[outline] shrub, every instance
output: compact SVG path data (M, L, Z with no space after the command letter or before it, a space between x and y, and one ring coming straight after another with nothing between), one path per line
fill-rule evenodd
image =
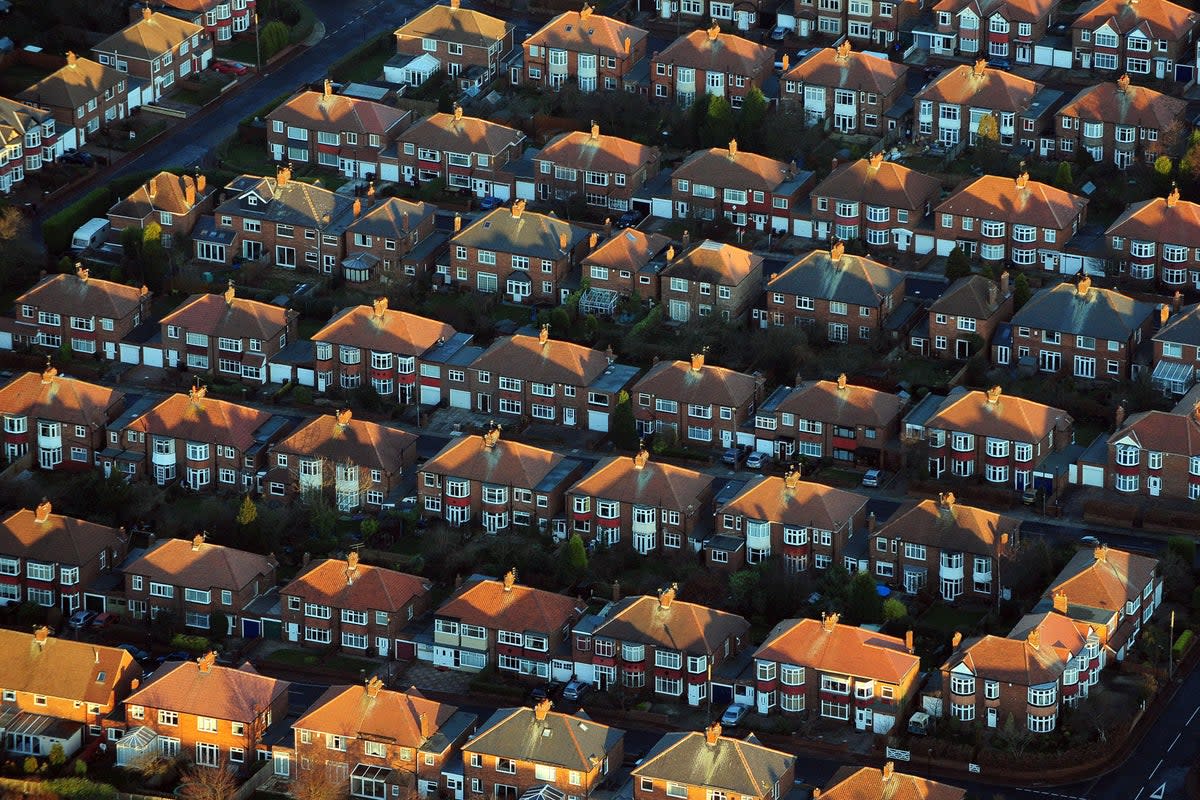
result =
M211 646L210 640L205 637L197 635L177 634L171 638L170 643L171 647L195 653L207 652Z
M23 762L23 769L26 774L35 774L38 769L38 761L36 757L32 756L27 756Z
M1193 631L1189 629L1184 631L1177 639L1173 646L1173 651L1176 658L1181 658L1187 652L1193 641L1194 636Z
M118 796L115 787L86 779L82 777L70 777L47 781L45 786L63 800L115 800Z
M279 20L273 20L262 27L260 34L260 42L263 60L268 61L288 44L291 36L291 32L287 24Z
M313 401L313 392L311 388L303 386L296 386L292 393L292 398L295 404L311 404Z

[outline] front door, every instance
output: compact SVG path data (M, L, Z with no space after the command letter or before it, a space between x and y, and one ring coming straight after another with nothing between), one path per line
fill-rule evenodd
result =
M970 358L970 342L963 339L956 339L956 358L959 360L965 360Z
M472 179L472 190L476 197L481 197L481 198L486 196L488 191L489 183L488 181L480 179Z
M990 728L996 728L998 720L998 710L992 706L987 709L987 726Z
M867 730L871 728L872 720L872 709L856 708L855 721L856 730Z
M571 407L565 407L563 410L563 424L567 426L576 426L576 409Z
M446 775L446 785L449 792L455 800L463 800L464 796L463 786L465 782L461 776L453 775Z
M1157 476L1150 476L1147 480L1147 487L1151 496L1156 497L1160 495L1162 478Z
M491 413L490 395L482 393L477 394L477 410L481 413Z
M286 634L288 642L297 642L299 639L299 624L294 622L289 622L286 626Z
M379 656L386 658L389 654L389 637L376 637L376 645Z

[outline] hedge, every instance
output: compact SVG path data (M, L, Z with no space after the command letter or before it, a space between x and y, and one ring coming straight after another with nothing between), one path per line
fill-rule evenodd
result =
M1173 651L1176 658L1181 658L1187 651L1191 645L1194 637L1192 630L1188 629L1181 634L1173 645Z
M48 251L52 256L69 250L73 233L90 218L103 216L111 205L109 189L101 187L91 190L79 200L43 221L42 234Z

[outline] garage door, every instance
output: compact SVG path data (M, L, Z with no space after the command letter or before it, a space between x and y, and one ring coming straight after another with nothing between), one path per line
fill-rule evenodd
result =
M163 352L160 348L144 347L142 350L143 363L148 366L159 367L163 367Z
M1104 471L1103 467L1083 465L1082 470L1082 481L1083 485L1087 486L1104 487Z
M422 385L420 388L420 403L427 405L435 405L441 401L441 391L439 386L430 386Z
M471 393L467 390L451 389L449 393L449 403L450 407L471 410Z
M120 343L120 362L126 364L140 364L142 347L132 344Z
M608 412L588 410L588 426L589 430L600 432L609 432L609 416Z

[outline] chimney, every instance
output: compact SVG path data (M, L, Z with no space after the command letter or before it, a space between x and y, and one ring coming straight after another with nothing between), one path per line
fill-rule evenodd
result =
M348 427L352 418L352 412L349 408L335 411L335 432L342 432Z
M146 191L148 196L152 201L156 199L157 193L157 180L153 178L146 183Z
M460 8L460 0L450 0L450 7L452 10L456 10Z
M421 736L423 740L426 740L432 736L436 731L436 730L431 723L429 716L426 712L421 712L418 716L418 722Z
M1180 290L1176 290L1173 295L1171 303L1172 309L1172 313L1178 313L1182 307L1182 294Z
M1115 425L1116 429L1120 429L1125 421L1126 415L1126 411L1124 405L1118 405L1118 406L1115 412ZM1197 417L1199 421L1200 417Z
M972 73L975 77L979 78L983 76L987 65L987 60L982 58L975 61L972 71Z
M46 641L48 640L50 633L50 629L43 625L34 630L34 640L38 645L40 649L44 649Z
M306 566L310 563L311 559L311 554L308 550L302 553L302 567Z
M67 51L66 56L67 66L71 67L75 66L77 58L76 54L72 51Z
M461 213L456 212L454 217L453 224L453 232L456 233L460 232L462 228L462 218Z
M376 194L376 190L375 185L373 180L369 181L366 194L368 199L368 204L373 204Z
M889 781L893 776L894 770L894 761L887 761L882 768L882 780L885 782Z
M559 235L559 247L560 251L566 252L568 248L568 236L566 232L561 232Z
M594 231L589 234L588 243L589 251L595 249L598 243L599 239L599 234Z
M205 541L206 533L201 532L195 535L193 538L191 548L193 552L198 551Z
M352 208L353 212L353 216L356 220L361 214L362 210L362 204L361 199L356 197L353 202Z
M989 282L987 289L988 305L989 309L994 308L997 303L999 295L999 289L996 283Z
M503 577L503 592L511 592L517 578L517 573L515 568L511 568Z
M640 443L638 452L633 457L633 468L636 470L643 470L648 462L649 454L644 445L644 443Z
M589 139L592 141L598 141L600 137L600 127L598 123L593 120L590 126L590 130Z
M78 280L85 284L88 282L90 273L88 269L83 267L81 262L76 262L75 267L75 272Z
M986 391L986 402L990 405L995 405L998 403L1002 393L1002 389L999 385L995 385Z
M681 244L683 248L687 248L690 243L690 230L685 230L682 235L681 240Z
M606 217L604 221L603 230L604 236L607 237L612 234L612 222L611 217Z
M1040 650L1040 629L1036 627L1028 631L1027 642L1030 647L1035 650Z
M999 281L999 292L1001 297L1007 297L1010 290L1010 275L1008 271L1003 271L1000 276Z
M784 481L785 489L791 491L796 489L800 478L800 473L798 468L794 463L785 474Z
M492 422L482 436L482 444L485 449L493 449L499 440L501 432L501 426ZM515 579L515 571L514 576Z
M720 34L720 27L714 23L706 30L708 42L715 42Z
M463 111L462 106L456 103L453 109L453 117L455 121L461 121L463 115Z
M605 355L608 364L612 364L615 360L615 353L611 343L606 347Z
M871 169L876 170L880 167L883 162L883 152L876 152L869 157L869 165Z
M631 38L627 36L623 41L623 49L626 56L631 55Z
M665 253L665 258L668 263L673 261L675 257L675 250L673 245L669 245Z
M1171 313L1171 308L1166 302L1159 305L1159 320L1160 326L1164 325L1167 323Z
M1123 94L1127 92L1131 80L1127 74L1124 74L1116 80L1117 91Z
M876 513L873 511L869 513L867 520L867 529L869 534L873 534L875 532L877 525L877 518Z
M1068 613L1068 597L1065 592L1060 590L1061 591L1055 591L1053 597L1053 607L1056 612L1065 615Z
M539 722L544 722L552 706L552 702L547 698L543 698L534 705L533 710L535 720Z
M908 653L910 654L914 653L914 631L910 629L905 632L905 646Z
M1107 554L1108 548L1106 544L1101 544L1094 549L1094 557L1096 561L1103 562L1107 562Z
M789 55L785 53L782 57L781 67L781 71L784 73L788 72L790 65L790 59Z
M196 204L196 186L192 183L185 185L185 203L189 210Z
M942 508L951 509L955 504L956 498L953 492L947 492L939 495L939 504Z
M544 348L546 347L549 341L549 334L550 328L549 324L543 324L539 330L539 344Z
M703 369L705 360L705 354L702 352L691 354L690 366L691 372L699 372Z
M955 631L952 636L951 643L952 649L956 649L960 646L962 642L963 636L961 632Z
M142 20L148 20L151 18L152 12L150 8L147 6L142 8Z
M231 278L227 284L227 288L224 293L224 299L227 306L232 307L236 296L235 288L233 280Z
M388 309L388 299L384 295L375 299L372 304L372 310L373 318L377 320L383 320Z
M821 796L821 789L814 787L812 790L812 800L818 800Z
M619 580L614 580L611 589L611 597L613 603L621 601L621 585Z
M837 380L836 384L839 391L845 390L847 387L847 377L844 372L839 374Z
M828 633L833 631L836 627L840 619L840 614L835 612L826 613L822 613L821 621L822 629Z
M323 96L326 98L332 96L333 92L331 79L325 78L323 85Z
M52 505L48 499L43 498L36 508L34 514L34 521L39 524L46 523L52 510Z
M705 728L705 740L707 745L711 747L715 747L722 733L722 728L719 722L713 721Z
M1027 185L1029 177L1028 173L1026 171L1022 171L1015 179L1015 185L1018 190L1024 190Z
M837 241L831 246L829 256L832 263L839 264L844 255L845 246L843 241Z
M581 20L586 19L592 15L593 8L586 3L584 3L579 13Z
M518 199L512 203L510 211L513 218L518 220L521 216L525 208L525 201L522 199Z
M352 551L347 554L347 561L346 573L348 585L352 584L357 572L359 564L359 555L357 551Z
M196 190L199 195L203 195L206 189L206 176L198 173L195 177L195 182Z
M58 370L51 365L49 356L48 355L46 367L43 371L41 381L42 385L47 385L52 383L58 374Z
M199 671L202 673L209 673L215 663L217 654L216 651L209 651L197 660Z
M849 58L851 51L851 45L848 39L842 42L838 47L836 52L838 60L846 60Z
M1085 298L1089 295L1091 287L1091 278L1084 274L1080 279L1077 285L1077 292L1078 296Z
M1179 202L1180 194L1177 186L1173 185L1171 191L1166 198L1166 208L1172 208Z
M280 166L277 170L277 185L280 187L287 185L291 177L291 171L290 167L284 166Z
M728 156L730 160L736 160L737 150L738 146L736 138L729 140L728 147Z
M665 589L660 591L658 596L659 600L659 608L665 610L669 610L671 605L675 598L678 590L678 583L673 583Z
M376 675L369 679L365 686L365 693L368 698L373 698L377 697L380 690L383 686L383 681Z
M189 398L191 405L197 409L202 407L202 402L206 396L206 387L198 385L195 385L189 389Z
M139 679L135 678L131 681L130 688L131 692L135 691L140 687L141 683Z

